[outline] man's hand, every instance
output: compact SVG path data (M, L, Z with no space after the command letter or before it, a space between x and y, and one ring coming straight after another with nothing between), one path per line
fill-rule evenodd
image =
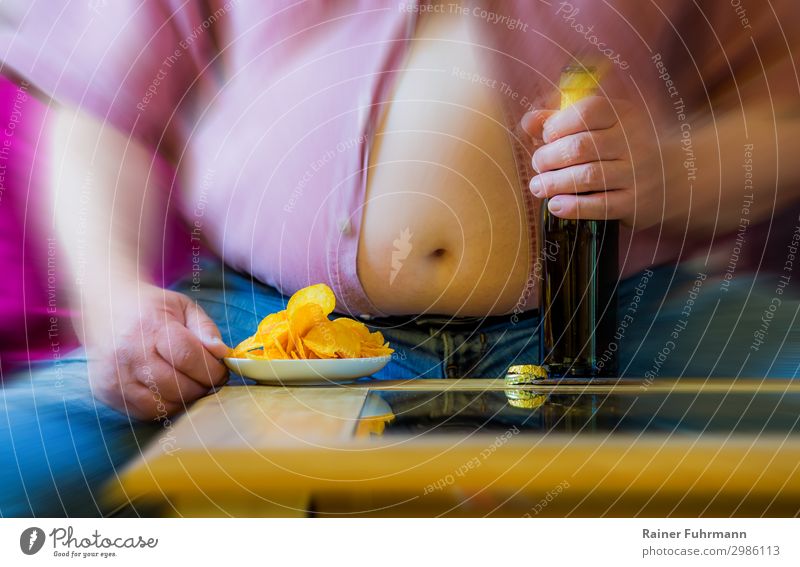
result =
M646 114L635 111L630 104L592 95L563 110L534 110L526 114L521 121L523 129L534 138L545 142L533 154L533 167L539 173L531 180L530 189L537 198L550 198L548 205L551 212L558 217L572 219L620 219L627 225L642 229L660 221L663 209L663 180L660 154L654 131Z
M103 402L136 418L152 419L175 413L185 408L186 404L208 393L211 388L222 385L227 379L227 370L219 359L225 356L227 349L215 324L198 305L182 294L146 285L117 292L102 308L85 313L90 340L90 381L94 395Z

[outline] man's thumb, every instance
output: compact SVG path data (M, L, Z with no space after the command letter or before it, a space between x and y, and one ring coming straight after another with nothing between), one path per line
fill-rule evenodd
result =
M221 335L217 326L208 316L200 306L195 303L190 301L185 308L186 326L203 344L206 349L217 358L223 358L227 353L229 349L222 340Z

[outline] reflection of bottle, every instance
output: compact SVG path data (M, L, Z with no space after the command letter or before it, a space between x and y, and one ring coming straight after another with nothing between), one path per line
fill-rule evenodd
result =
M543 270L542 294L540 303L542 316L541 359L546 366L551 377L576 376L584 377L613 376L617 374L616 348L612 353L611 345L616 326L617 301L615 287L618 281L618 221L576 220L561 219L550 213L545 200L542 206L540 229L540 254ZM597 91L597 77L594 68L571 66L562 70L560 84L562 109Z

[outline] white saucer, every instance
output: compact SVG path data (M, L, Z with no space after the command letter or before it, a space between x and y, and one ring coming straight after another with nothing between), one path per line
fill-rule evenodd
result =
M224 362L233 372L261 383L276 385L320 385L351 381L358 378L369 376L379 371L386 366L391 359L391 355L380 357L341 359L307 359L294 360L279 359L275 360L261 359L225 358Z

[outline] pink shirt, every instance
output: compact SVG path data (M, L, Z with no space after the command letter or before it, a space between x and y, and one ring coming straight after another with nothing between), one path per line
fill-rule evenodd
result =
M166 174L163 181L194 235L235 268L248 273L288 294L310 283L327 282L335 290L342 312L375 313L357 279L356 256L371 140L384 103L403 64L419 12L430 9L454 10L448 2L436 7L407 0L365 1L279 1L79 0L55 7L51 1L33 1L0 6L0 52L5 62L58 101L82 107L153 148L158 157L176 165L180 187ZM662 70L667 69L688 110L689 120L709 115L716 94L732 92L731 85L752 75L753 43L764 54L787 57L787 45L799 46L796 2L778 3L774 12L755 5L742 12L726 2L714 2L700 10L690 2L628 0L608 3L597 0L501 2L490 1L466 3L459 15L473 19L481 33L475 40L487 54L486 75L495 80L508 112L510 129L531 106L553 107L559 71L577 55L604 61L610 68L603 85L607 95L648 102L659 130L678 127ZM647 265L673 253L673 244L663 239L646 247L644 238L623 246L622 255L645 256ZM797 91L795 84L770 85L772 99ZM758 85L745 88L744 95L766 96ZM631 260L628 271L644 264ZM776 32L781 21L786 39Z

